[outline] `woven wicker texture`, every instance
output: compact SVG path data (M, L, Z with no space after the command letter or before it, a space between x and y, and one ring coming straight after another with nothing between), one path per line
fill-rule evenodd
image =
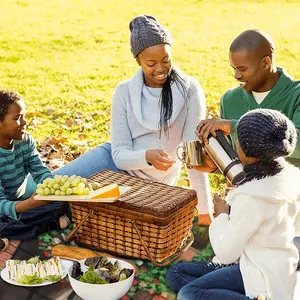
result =
M94 181L103 185L114 183L119 185L130 186L131 188L128 192L120 197L113 205L133 210L147 214L155 215L157 217L165 218L173 214L197 197L196 191L184 189L177 187L171 186L153 181L139 178L106 170L89 177L89 181Z
M167 259L183 247L189 235L192 226L192 222L194 215L194 210L197 203L196 191L188 190L176 187L172 187L155 182L109 171L103 171L88 178L90 182L97 182L104 185L112 183L116 183L120 185L125 185L133 187L127 193L122 195L119 200L114 203L71 202L72 211L72 215L76 225L92 211L94 213L77 229L77 237L79 242L87 246L106 251L119 255L145 259L150 259L137 232L137 229L145 244L155 261L160 262Z

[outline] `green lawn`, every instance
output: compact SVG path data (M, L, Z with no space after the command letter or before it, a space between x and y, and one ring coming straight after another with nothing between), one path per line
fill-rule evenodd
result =
M46 136L67 137L66 145L71 145L75 149L84 150L109 139L110 105L113 91L117 83L130 77L138 68L130 52L128 22L138 14L152 14L169 29L173 37L173 61L185 71L199 80L206 92L209 112L213 114L218 113L219 98L226 90L236 85L228 59L228 49L232 40L245 29L256 28L266 31L273 36L277 49L277 64L285 67L295 78L300 77L299 63L297 59L300 55L300 37L297 33L300 27L300 1L239 1L153 0L149 1L133 0L122 1L110 0L30 0L26 1L4 0L0 3L0 78L1 88L16 90L24 96L27 103L28 119L31 124L29 129L38 141L44 140ZM83 140L88 142L84 148L78 142L74 145L73 141ZM48 109L53 109L54 113L50 114ZM72 122L78 116L80 121Z

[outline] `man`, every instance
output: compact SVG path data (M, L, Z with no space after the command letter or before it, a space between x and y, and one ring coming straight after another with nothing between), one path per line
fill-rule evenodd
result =
M275 61L275 50L274 45L270 37L260 31L254 30L247 30L239 35L231 44L229 57L230 63L234 71L235 78L240 82L240 86L225 93L221 100L221 119L209 119L201 121L198 126L197 130L200 141L207 142L207 138L209 133L215 136L215 131L218 129L223 131L226 135L230 135L233 147L236 148L236 124L239 118L245 113L250 110L258 108L266 108L279 110L292 120L298 130L300 127L300 81L294 81L292 77L281 68L276 66ZM298 134L298 141L296 150L288 160L296 166L300 167L300 140ZM213 168L211 165L211 172Z
M225 93L221 99L220 108L220 113L221 119L208 119L201 121L197 127L198 136L201 142L208 143L207 137L210 133L215 137L215 131L219 129L225 133L223 134L229 135L232 142L232 146L236 149L236 143L237 139L236 126L238 119L245 113L250 110L258 108L265 108L278 110L285 114L295 125L298 130L298 140L295 152L286 160L300 168L300 81L296 81L280 67L276 67L275 60L275 50L273 42L269 36L257 30L247 30L240 34L231 44L229 58L235 77L240 83L239 87L230 90ZM211 172L217 169L214 163L207 157L205 157L204 166L196 168L200 171ZM300 251L300 237L296 237L295 242ZM297 235L299 236L300 231L298 227Z

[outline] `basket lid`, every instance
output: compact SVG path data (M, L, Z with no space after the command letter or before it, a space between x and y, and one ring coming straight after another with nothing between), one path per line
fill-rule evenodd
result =
M104 170L89 177L88 182L96 182L104 186L108 184L115 183L121 186L131 186L130 190L121 196L113 203L108 205L117 206L136 211L164 218L167 217L176 212L189 203L197 198L197 194L195 190L171 186L153 181L115 172L108 170Z

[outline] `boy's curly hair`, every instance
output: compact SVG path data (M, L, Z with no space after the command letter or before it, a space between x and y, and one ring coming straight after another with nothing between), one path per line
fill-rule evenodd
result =
M22 100L22 97L16 93L12 91L0 90L0 121L3 121L8 111L8 109L12 104Z

